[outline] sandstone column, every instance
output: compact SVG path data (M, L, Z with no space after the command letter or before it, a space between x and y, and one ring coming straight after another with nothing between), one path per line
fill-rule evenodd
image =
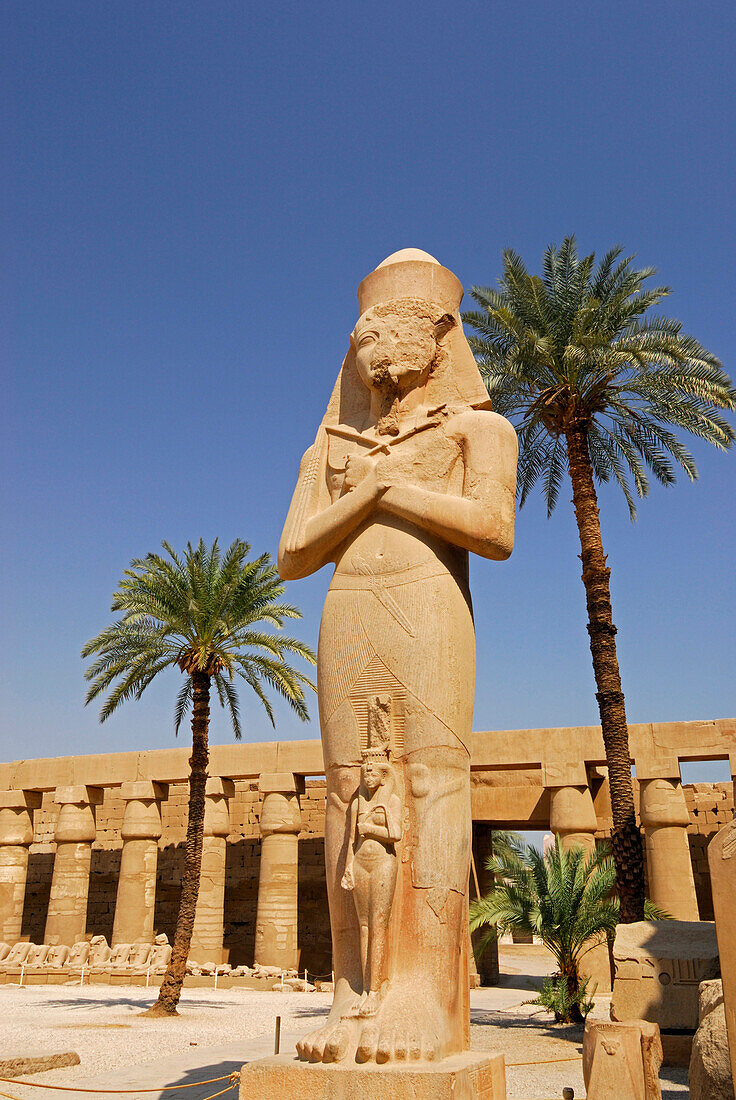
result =
M82 785L58 787L54 798L60 807L55 828L56 848L45 932L45 942L49 944L71 946L85 938L91 855L91 847L96 835L95 806L102 802L103 791L99 788Z
M261 840L261 855L255 945L255 963L288 969L298 968L297 930L298 918L298 835L301 825L299 795L304 789L304 779L289 773L261 773L258 790L264 795L260 822Z
M32 812L41 804L41 795L33 791L9 790L0 792L0 941L13 946L20 940L26 885L29 846L33 839L33 829Z
M664 909L676 920L697 921L699 917L687 828L690 820L681 785L678 762L674 761L667 767L642 764L637 760L636 771L640 792L640 817L645 833L649 895L652 902ZM666 770L670 772L666 776L661 773Z
M549 766L545 770L545 783L550 789L550 828L553 833L560 835L563 847L567 850L575 846L581 846L588 853L593 853L596 843L595 836L597 821L584 763L561 768ZM605 993L611 992L611 974L608 948L605 937L601 937L601 942L585 952L580 963L581 976L590 980L590 992Z
M473 825L473 855L478 881L481 896L485 896L490 890L493 884L493 877L486 867L486 862L493 854L492 833L494 828L490 822L476 821ZM499 976L498 939L491 942L480 960L476 962L477 971L482 985L498 985ZM471 898L475 891L473 883ZM478 933L473 939L481 938Z
M722 827L712 839L708 847L708 857L710 872L716 932L718 942L720 969L722 978L725 1012L732 1079L736 1082L736 857L736 821L732 821Z
M122 784L121 794L126 803L121 830L123 845L112 938L112 944L129 943L153 943L158 843L162 830L159 800L167 794L164 786L148 781L137 781Z
M199 963L209 962L220 964L223 960L224 903L226 864L226 839L230 831L230 824L228 800L234 795L234 784L230 780L214 777L207 779L201 878L189 957Z

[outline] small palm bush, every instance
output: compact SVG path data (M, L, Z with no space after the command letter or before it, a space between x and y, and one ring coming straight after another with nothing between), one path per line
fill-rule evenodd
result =
M588 1006L586 984L580 979L579 966L583 955L595 946L601 933L612 936L619 919L619 900L614 894L615 868L608 847L598 846L591 855L578 845L565 850L558 834L554 846L544 855L534 847L508 848L488 861L488 869L494 873L497 883L487 895L470 904L470 932L484 929L485 933L477 940L476 952L479 956L497 935L516 931L538 936L554 956L559 970L553 980L546 983L536 1003L550 1009L558 1022L580 1022ZM647 915L652 919L666 915L647 904Z

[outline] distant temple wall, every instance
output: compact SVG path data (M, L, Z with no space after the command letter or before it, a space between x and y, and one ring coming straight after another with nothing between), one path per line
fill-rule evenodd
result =
M23 761L0 765L0 853L10 853L12 867L27 856L27 873L12 871L24 892L21 914L17 912L20 894L0 896L0 915L6 929L0 938L11 941L10 928L17 927L20 939L47 943L58 887L53 884L58 849L75 836L62 812L91 814L92 832L79 832L89 865L86 897L82 891L84 938L100 934L113 941L123 848L133 834L123 821L129 806L158 815L159 826L150 830L151 843L158 852L150 898L155 896L152 930L173 938L182 872L188 795L188 748ZM224 900L213 911L222 962L253 963L259 898L263 801L281 793L296 809L295 825L282 827L296 836L293 877L298 890L298 912L294 934L300 968L322 976L330 971L330 941L323 854L325 788L320 741L212 746L208 795L226 811L225 827L209 831L226 838L215 859L215 878L224 879ZM612 826L600 727L474 733L471 781L475 857L479 872L491 828L551 829L570 839L607 836ZM733 783L681 785L679 763L683 760L730 760L732 776L736 759L736 720L632 725L630 733L636 796L646 842L651 892L673 875L657 865L687 851L689 898L670 900L669 908L683 906L676 916L713 919L706 851L709 838L734 815ZM19 843L16 823L24 813L32 823L32 839Z

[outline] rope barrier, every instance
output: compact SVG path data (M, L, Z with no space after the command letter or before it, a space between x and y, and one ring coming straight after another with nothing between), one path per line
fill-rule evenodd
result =
M69 1088L67 1091L76 1092L113 1092L138 1094L142 1092L156 1092L169 1091L174 1088L191 1088L208 1082L198 1082L190 1085L163 1087L159 1089L113 1090L100 1090L78 1089ZM233 1083L221 1090L202 1099L204 1100L214 1100L237 1087L238 1081L233 1081ZM42 1085L36 1082L27 1082L15 1081L14 1083L24 1086L32 1086L46 1088L60 1088L57 1086ZM21 1099L5 1092L0 1091L0 1096L6 1100L19 1100Z
M154 1088L119 1089L93 1089L78 1087L52 1085L39 1082L23 1081L16 1079L0 1078L0 1082L27 1087L34 1087L48 1090L99 1095L107 1094L116 1095L147 1093L158 1093L193 1088L212 1083L218 1083L226 1080L231 1082L226 1089L213 1095L218 1096L237 1086L240 1080L240 1071L233 1071L232 1073L218 1077L190 1083ZM7 1096L7 1094L0 1092L0 1096ZM212 1097L204 1099L212 1100Z
M507 1068L552 1064L582 1059L582 1054L561 1058L538 1060L527 1062L517 1062L513 1063L507 1062L505 1064Z

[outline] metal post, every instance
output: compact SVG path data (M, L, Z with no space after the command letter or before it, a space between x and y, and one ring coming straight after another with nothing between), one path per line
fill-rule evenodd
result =
M277 1016L275 1020L274 1054L277 1055L280 1053L280 1040L281 1020L281 1016Z

